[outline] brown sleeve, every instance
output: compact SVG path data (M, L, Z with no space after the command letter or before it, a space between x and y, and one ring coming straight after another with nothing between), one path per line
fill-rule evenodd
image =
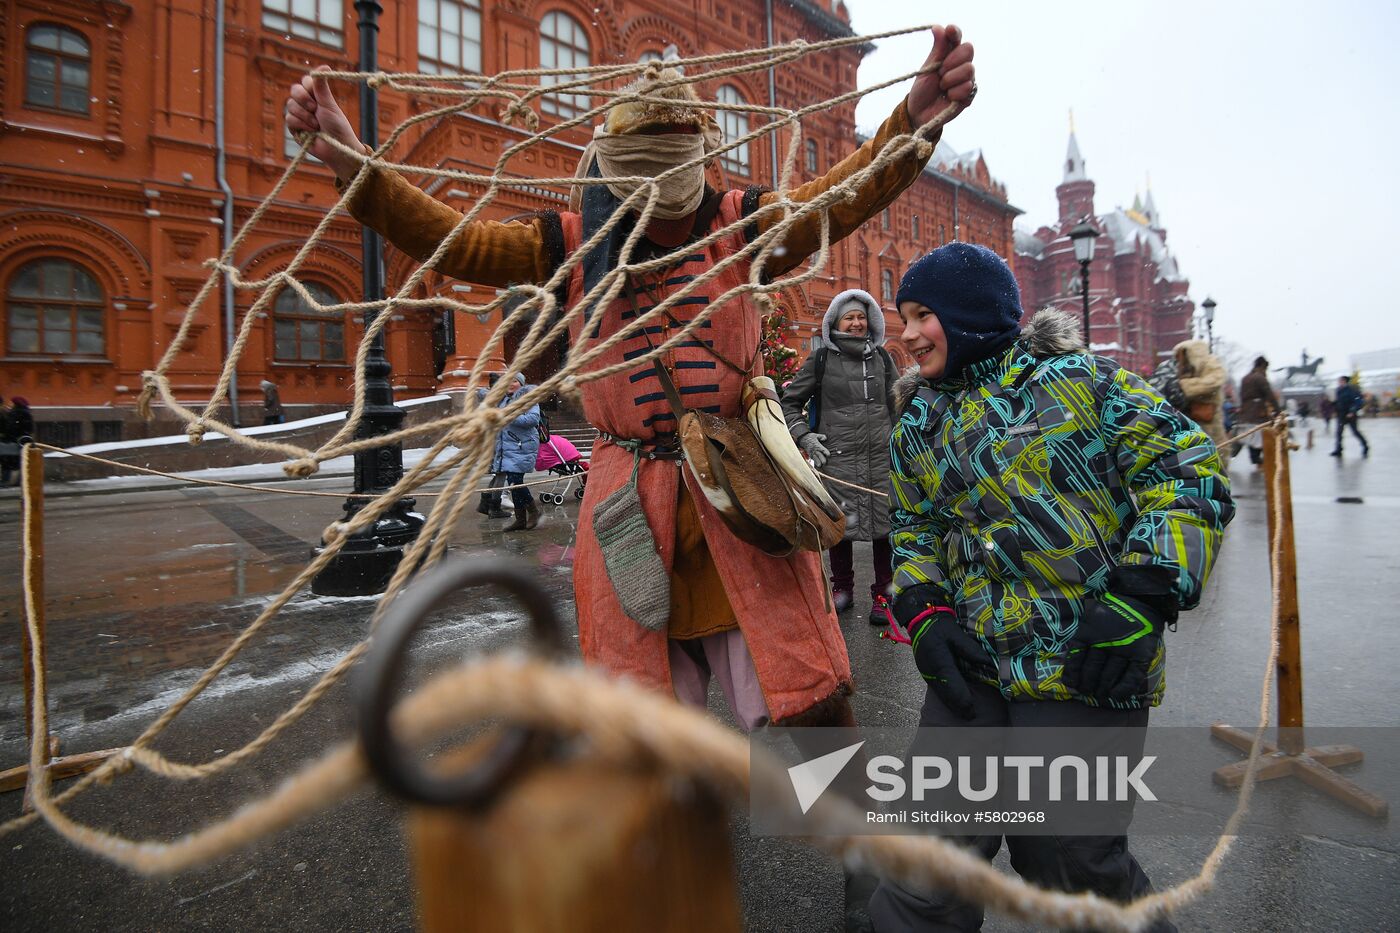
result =
M912 153L885 166L859 189L854 200L840 200L830 210L831 229L830 236L832 244L847 236L889 204L917 179L928 160ZM872 138L822 176L793 190L789 196L792 201L804 202L814 198L870 165L891 138L914 131L906 100L902 100ZM820 249L821 217L814 213L798 223L784 239L785 255L770 262L769 274L774 277L793 268ZM758 197L757 206L769 205L778 198L777 192L766 192ZM779 215L771 215L758 223L758 232L763 232L779 219ZM935 145L941 133L941 129L929 139Z
M546 281L554 270L558 257L551 257L546 246L541 217L522 222L475 221L459 232L436 268L444 274L470 282L493 286ZM359 222L379 232L388 242L421 262L432 256L441 241L461 221L462 214L413 185L396 171L372 166L369 176L346 207Z

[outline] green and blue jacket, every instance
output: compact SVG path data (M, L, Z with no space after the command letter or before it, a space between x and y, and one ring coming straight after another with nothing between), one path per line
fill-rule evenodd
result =
M891 436L891 522L896 594L916 585L932 585L986 650L986 663L965 669L966 675L994 686L1012 701L1081 699L1061 683L1063 661L1087 600L1103 594L1118 577L1146 572L1164 582L1182 610L1197 606L1234 509L1226 469L1211 439L1139 377L1108 359L1086 354L1072 317L1049 309L1038 313L1011 349L973 365L955 379L930 383L912 374L900 380L902 413ZM1164 688L1165 638L1144 693L1122 705L1134 708L1159 704Z

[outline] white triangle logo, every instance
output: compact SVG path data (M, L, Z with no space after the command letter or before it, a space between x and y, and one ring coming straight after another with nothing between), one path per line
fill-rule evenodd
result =
M803 814L807 813L810 809L865 743L861 741L850 746L791 767L788 772Z

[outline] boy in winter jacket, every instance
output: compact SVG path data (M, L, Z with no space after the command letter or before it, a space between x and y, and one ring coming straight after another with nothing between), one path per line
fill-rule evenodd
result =
M896 619L909 631L917 666L929 684L919 725L1114 727L1141 730L1164 690L1164 630L1198 602L1233 510L1226 474L1211 439L1137 376L1085 351L1073 316L1041 310L1021 333L1019 289L1007 265L988 249L955 242L922 257L905 274L897 297L905 342L918 367L900 380L901 414L891 438L891 511ZM1034 884L1128 901L1151 889L1123 836L1069 837L1007 836L1014 868ZM980 907L943 894L918 895L886 880L870 904L876 929L975 930L983 921ZM962 838L990 861L1002 845L999 834ZM1174 929L1163 919L1153 930Z

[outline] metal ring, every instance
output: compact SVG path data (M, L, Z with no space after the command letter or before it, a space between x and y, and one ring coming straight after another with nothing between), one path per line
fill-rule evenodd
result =
M518 726L506 727L479 764L449 779L438 778L413 760L392 734L389 720L393 699L403 677L408 642L436 607L454 593L467 588L493 586L505 590L525 607L536 649L547 658L563 656L565 636L552 601L536 580L520 569L498 558L445 561L419 577L396 598L385 614L357 677L360 741L371 772L393 793L418 804L480 807L489 802L511 772L519 768L546 736L537 730Z

